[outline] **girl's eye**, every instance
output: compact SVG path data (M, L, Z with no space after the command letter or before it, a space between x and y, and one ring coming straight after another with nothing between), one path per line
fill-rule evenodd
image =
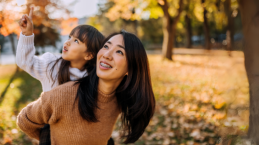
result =
M123 55L123 52L119 50L116 52L119 53L122 55Z
M106 49L108 49L108 46L106 45L102 46Z
M77 39L73 40L77 43L79 43L79 41Z
M68 39L72 38L70 37L69 35Z

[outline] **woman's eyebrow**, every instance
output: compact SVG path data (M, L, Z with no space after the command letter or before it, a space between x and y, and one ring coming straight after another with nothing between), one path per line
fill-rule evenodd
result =
M126 49L121 45L116 45L123 49Z
M124 46L120 45L116 45L119 47L125 49ZM112 42L108 41L107 42L108 44L112 44Z

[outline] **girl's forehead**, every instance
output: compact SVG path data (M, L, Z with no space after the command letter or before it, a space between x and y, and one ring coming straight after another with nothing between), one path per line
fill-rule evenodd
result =
M74 31L70 33L70 36L77 37L78 39L79 35L79 29L78 31Z
M75 38L77 38L81 41L85 43L87 40L87 32L81 31L79 30L81 29L78 29L74 30L71 32L69 36L73 37L72 36Z

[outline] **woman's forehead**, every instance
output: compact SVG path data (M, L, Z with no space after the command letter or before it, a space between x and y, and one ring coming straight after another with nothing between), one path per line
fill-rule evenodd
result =
M112 45L120 45L124 46L124 44L123 35L119 34L117 35L116 35L112 37L108 40L109 43L110 41Z

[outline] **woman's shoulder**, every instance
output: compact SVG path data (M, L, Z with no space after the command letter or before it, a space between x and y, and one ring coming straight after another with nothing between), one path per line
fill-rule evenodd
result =
M77 89L79 85L79 84L76 83L76 81L70 81L68 82L55 87L52 89L53 93L55 92L66 93L77 91Z
M65 83L53 88L52 90L45 92L46 95L49 96L47 95L51 96L51 100L60 102L67 101L67 100L71 101L71 98L75 98L77 94L77 90L79 85L78 83L77 85L75 81L72 81Z

